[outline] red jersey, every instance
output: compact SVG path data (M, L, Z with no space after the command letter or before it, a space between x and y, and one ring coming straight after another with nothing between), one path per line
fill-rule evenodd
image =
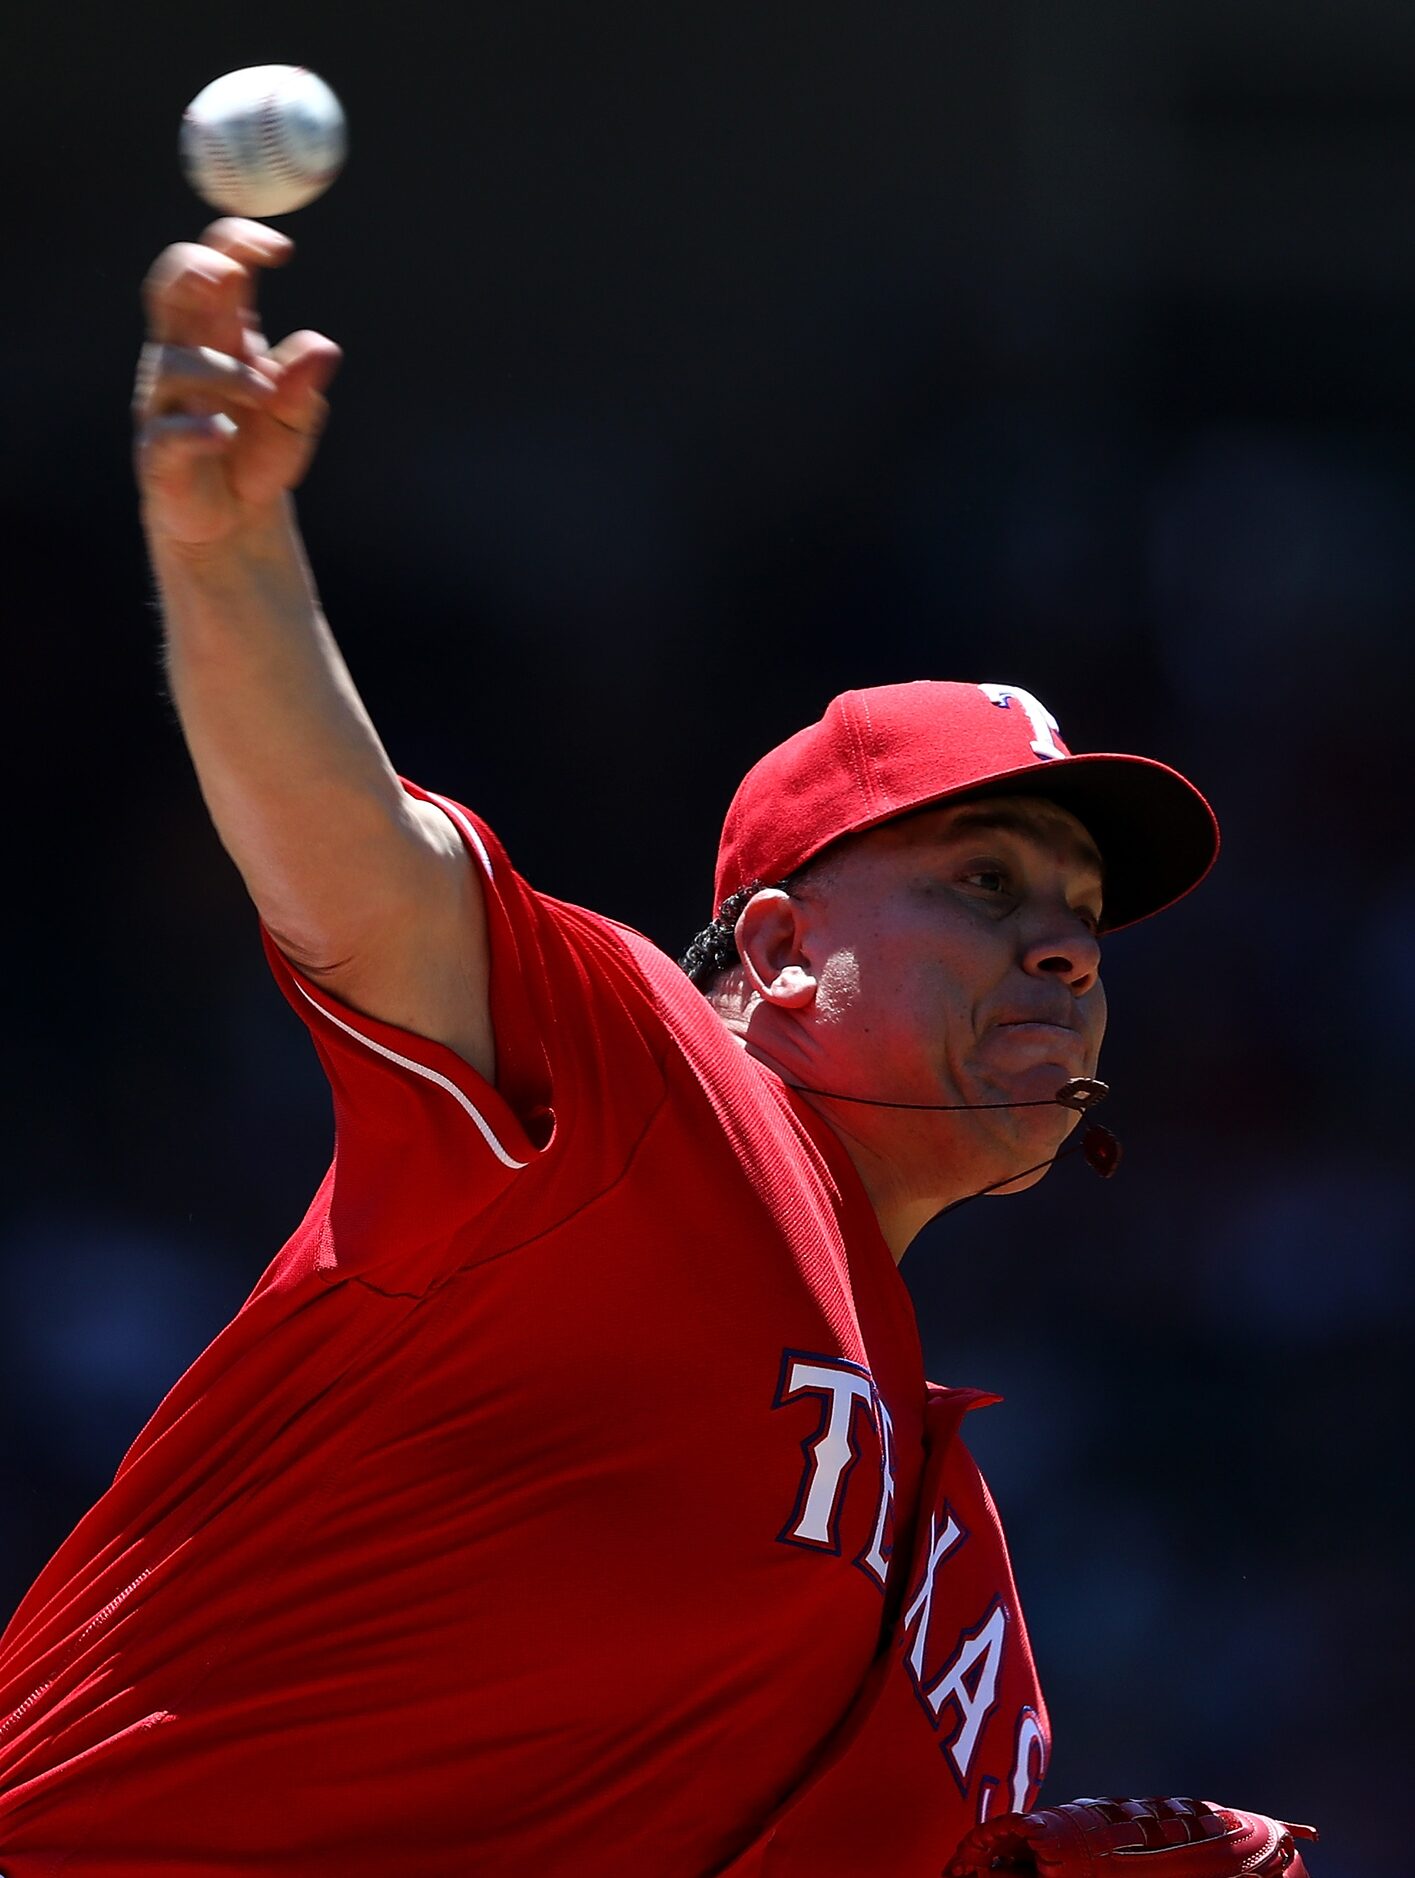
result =
M444 801L484 876L491 938L496 1087L449 1050L343 1008L269 948L276 977L311 1031L335 1096L336 1158L308 1214L240 1312L167 1396L101 1499L44 1570L0 1641L0 1871L8 1878L193 1878L240 1868L275 1878L542 1874L542 1878L748 1878L932 1878L977 1816L1035 1800L1048 1733L999 1523L956 1426L975 1397L926 1385L912 1306L850 1160L828 1125L743 1049L677 968L638 934L529 890L485 827Z

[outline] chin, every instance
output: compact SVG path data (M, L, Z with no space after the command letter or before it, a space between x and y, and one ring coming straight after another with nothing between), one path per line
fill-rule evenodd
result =
M985 1197L1003 1197L1027 1191L1041 1182L1051 1170L1050 1166L1043 1166L1006 1184L992 1187Z
M1009 1079L1007 1094L1003 1099L1016 1103L1047 1103L1053 1100L1057 1092L1076 1077L1093 1077L1097 1072L1093 1069L1072 1067L1058 1063L1047 1061L1030 1064L1025 1070Z
M1051 1160L1065 1149L1067 1141L1082 1118L1075 1112L1057 1108L1030 1111L1021 1126L1009 1129L1005 1145L995 1139L986 1158L991 1170L978 1181L979 1187L988 1186L993 1194L1001 1196L1024 1192L1039 1184L1051 1170ZM1006 1177L1012 1168L1024 1170L1011 1180Z

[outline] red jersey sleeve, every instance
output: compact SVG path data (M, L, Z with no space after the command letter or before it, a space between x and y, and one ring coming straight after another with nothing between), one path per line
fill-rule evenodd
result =
M422 1290L448 1272L502 1253L552 1225L614 1183L662 1098L665 1031L650 990L614 922L538 894L517 874L490 828L461 806L405 783L411 793L440 807L457 828L482 883L487 913L497 1074L494 1086L446 1046L356 1012L303 975L265 934L266 957L286 997L309 1029L333 1094L335 1158L310 1214L286 1253L332 1281L359 1276L390 1290Z

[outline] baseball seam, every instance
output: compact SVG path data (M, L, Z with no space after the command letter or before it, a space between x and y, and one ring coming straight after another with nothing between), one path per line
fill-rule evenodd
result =
M198 180L206 170L205 181L214 195L226 195L233 202L239 201L243 190L244 180L240 169L215 126L207 121L194 117L188 111L186 120L193 125L198 143L196 170Z
M281 93L272 87L263 98L259 114L257 136L262 157L275 177L306 187L323 188L339 174L339 163L321 168L301 167L290 154L280 113Z
M280 114L280 95L273 87L263 97L259 113L257 135L262 157L272 173L283 180L303 184L309 180L308 172L302 170L292 161L286 146Z

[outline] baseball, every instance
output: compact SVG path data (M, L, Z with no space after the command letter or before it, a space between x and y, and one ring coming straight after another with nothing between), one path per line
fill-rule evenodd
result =
M321 78L301 67L273 64L240 69L216 78L195 97L185 111L180 138L180 159L191 186L209 205L224 212L260 218L288 213L314 200L331 184L342 166L347 150L346 120L337 98Z

